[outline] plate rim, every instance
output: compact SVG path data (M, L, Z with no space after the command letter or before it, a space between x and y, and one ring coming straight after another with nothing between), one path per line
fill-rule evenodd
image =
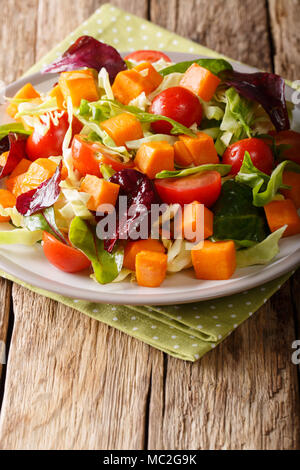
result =
M206 291L202 289L198 290L194 288L190 291L186 290L180 293L158 292L158 289L165 289L161 287L155 289L147 288L142 289L149 289L149 294L141 293L139 298L136 293L130 293L129 291L122 293L117 293L112 290L106 292L100 291L87 291L86 289L78 290L78 287L74 287L47 279L40 274L28 270L16 264L0 253L0 268L8 274L30 285L36 289L40 289L73 299L79 299L92 302L101 303L111 303L112 299L114 304L131 305L166 305L197 302L218 298L225 297L239 293L245 290L249 290L271 281L296 268L300 263L300 248L276 262L276 267L273 262L264 266L260 271L249 274L243 278L235 280L231 285L225 285L219 286L218 290L214 287L207 288ZM20 87L29 81L40 84L50 79L49 74L43 74L37 71L36 73L24 76L5 87L5 93L9 95L15 92L15 89ZM176 63L176 56L180 56L192 60L198 58L209 58L209 56L193 54L181 52L175 52L165 51ZM228 59L237 69L251 71L258 71L257 68ZM294 91L294 90L287 85L286 87L288 95ZM54 79L59 74L50 74ZM122 52L123 57L128 52ZM215 289L215 293L210 291Z

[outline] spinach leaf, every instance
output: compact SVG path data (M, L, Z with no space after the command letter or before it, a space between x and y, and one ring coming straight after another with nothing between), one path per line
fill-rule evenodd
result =
M212 73L216 75L225 70L231 70L233 69L230 63L223 59L196 59L198 60L187 61L181 62L170 66L163 69L159 72L161 75L165 76L171 73L177 72L178 73L184 73L194 62L210 71Z
M214 215L214 228L213 232L215 240L224 240L229 239L237 241L240 246L251 246L253 242L260 242L266 237L267 231L267 225L263 209L254 207L252 203L252 192L250 188L233 180L228 180L222 186L221 194L213 209Z
M119 247L114 248L110 254L104 248L104 242L97 237L95 232L91 226L85 221L79 217L75 217L71 223L69 233L69 238L73 246L82 251L89 259L92 263L92 265L97 282L104 284L112 282L118 275L122 269L124 252L123 248Z

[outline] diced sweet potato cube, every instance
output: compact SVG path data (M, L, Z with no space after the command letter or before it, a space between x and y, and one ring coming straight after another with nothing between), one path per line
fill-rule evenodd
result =
M174 149L168 142L164 141L154 142L143 143L138 150L134 161L137 167L151 179L155 178L156 174L163 170L167 170L171 171L174 170Z
M40 95L35 89L30 82L26 84L15 94L14 99L21 99L28 100L38 98L40 97ZM14 119L18 111L18 103L13 103L12 101L7 107L6 111L9 116Z
M99 95L96 76L95 71L90 69L84 69L86 70L81 70L66 72L61 72L59 80L59 85L65 101L67 102L68 97L71 97L72 103L74 107L79 107L82 99L84 99L91 102L99 100Z
M139 139L143 137L143 132L141 124L139 120L132 114L124 112L120 114L100 123L100 127L112 138L117 146L122 146L128 141L135 140Z
M191 154L184 143L185 142L183 142L179 140L175 142L174 147L174 159L177 164L184 167L187 167L193 164L193 158Z
M9 191L4 189L0 189L0 206L1 204L3 208L14 207L16 203L16 197ZM9 216L0 216L0 222L7 222L11 219L10 218Z
M202 99L207 102L211 100L215 93L217 88L221 81L217 76L213 74L208 70L195 63L193 63L184 74L180 82L180 86L184 87L188 89L197 95Z
M203 231L202 235L203 239L209 238L213 233L213 213L201 203L196 201L184 206L183 214L177 219L175 216L175 237L180 235L189 241L194 242L199 236L197 232ZM197 223L201 225L197 229Z
M153 251L157 252L164 253L165 251L163 244L158 240L149 238L149 239L144 240L132 241L128 241L125 248L124 255L124 260L123 264L124 268L126 268L135 271L135 266L136 256L139 252L144 251Z
M119 72L116 77L112 86L112 90L117 100L126 105L138 96L143 92L147 95L157 88L163 79L162 77L149 62L145 62L138 65L132 69Z
M133 70L137 71L144 79L144 85L145 89L144 90L146 95L150 93L156 89L161 83L163 80L163 78L161 74L155 70L151 63L147 62L143 62L134 67Z
M270 230L273 232L286 225L288 225L283 235L283 237L291 236L300 233L300 218L297 212L296 206L293 201L289 199L283 200L276 200L271 202L264 206L265 213Z
M218 155L214 145L214 142L211 136L203 132L198 132L195 138L185 135L179 135L179 141L183 142L188 152L191 154L193 162L195 166L205 164L214 164L219 163Z
M285 171L283 174L283 183L292 187L291 188L290 190L286 189L282 189L281 191L285 198L290 199L293 201L297 209L300 208L300 174L295 172L289 171Z
M57 85L53 87L49 93L49 96L57 98L56 99L58 108L60 109L64 109L64 104L65 100L64 96L62 92L59 84L57 84Z
M200 244L199 249L197 244L191 251L192 261L196 276L198 279L209 280L227 280L232 276L236 268L236 249L233 241L213 242L206 240Z
M147 250L139 252L136 256L136 273L137 281L140 286L149 287L159 287L165 278L166 277L167 263L167 255L163 253L160 253L152 251L145 251Z
M91 196L87 204L88 209L92 211L97 211L98 207L103 204L109 204L113 206L115 205L118 197L119 191L119 185L110 182L98 177L94 175L86 175L82 182L80 187L81 191L88 193Z
M27 172L27 171L32 163L30 160L23 158L17 165L11 173L9 177L10 178L12 178L21 174Z
M52 177L56 170L57 164L51 160L47 158L39 158L30 164L29 168L26 172L13 177L6 180L6 185L9 190L17 197L21 194L36 188L42 183L46 180Z

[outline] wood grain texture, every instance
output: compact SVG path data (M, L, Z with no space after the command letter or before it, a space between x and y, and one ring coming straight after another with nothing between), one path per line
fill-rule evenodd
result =
M299 389L296 367L291 363L292 343L295 338L294 312L289 299L290 289L288 283L260 311L214 351L195 364L187 364L170 357L165 368L165 381L161 392L161 378L152 377L152 389L149 420L149 449L293 449L299 447L299 419L298 415ZM193 15L184 14L185 1L172 1L172 11L165 11L160 1L151 1L151 19L163 26L171 28L187 37L193 30L193 39L239 60L268 70L272 68L268 34L267 14L265 2L252 0L240 2L235 0L207 2L201 0L191 2ZM258 55L257 42L260 46Z
M205 0L171 0L164 2L157 0L152 0L150 12L151 20L168 29L173 30L179 34L226 55L254 66L267 70L271 68L270 55L270 47L267 28L267 12L264 0L228 0L224 1L216 0L209 1Z
M0 449L294 449L299 448L299 391L296 368L291 362L291 345L295 337L294 313L299 309L299 273L249 320L217 348L197 363L192 364L169 357L130 337L55 302L35 294L17 285L12 288L15 321L7 370L5 392L0 418ZM288 72L290 60L298 65L284 75L294 78L299 71L299 55L288 50L298 36L299 26L291 13L285 12L283 1L270 2L270 14L265 0L150 0L113 0L113 4L143 17L150 13L152 21L244 62L270 70L273 62L270 44L271 32L276 53L275 64L279 72L281 59ZM99 7L104 0L0 0L0 5L9 21L0 31L0 44L5 47L9 36L16 37L9 61L0 55L0 69L11 80L20 74ZM3 281L0 300L7 312L9 307L9 284ZM289 5L296 3L288 0Z
M7 357L8 346L7 341L7 336L9 319L11 300L11 282L8 281L0 277L0 383L2 383L2 375L5 365ZM0 395L0 409L1 407L1 397Z
M292 80L300 80L300 63L299 65L300 49L299 35L300 27L300 4L299 0L269 0L269 5L271 26L271 30L273 35L274 55L274 59L275 71L283 76Z
M142 449L144 445L148 397L153 357L161 354L144 344L129 337L101 323L91 320L78 312L15 285L13 291L15 323L11 344L6 383L0 426L0 449Z

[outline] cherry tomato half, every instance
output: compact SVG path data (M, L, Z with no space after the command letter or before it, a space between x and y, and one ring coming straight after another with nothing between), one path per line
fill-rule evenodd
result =
M144 61L153 63L158 61L158 60L162 59L167 62L171 62L171 60L167 55L162 52L153 50L139 50L131 53L127 55L124 59L127 60L132 60L138 62Z
M223 158L223 163L232 165L231 174L237 174L241 167L244 157L246 151L248 151L250 155L252 161L255 167L261 171L267 174L271 174L274 166L274 159L273 154L270 148L262 139L254 138L249 138L237 142L229 146L224 153Z
M195 123L200 124L202 119L202 106L197 96L185 88L178 86L176 87L171 87L163 91L155 97L149 109L149 113L162 115L170 118L188 127ZM161 120L152 123L151 126L154 132L168 134L169 135L173 125L165 121Z
M168 203L166 204L178 203L182 205L197 201L204 204L207 207L212 206L219 196L221 191L221 174L215 171L209 171L200 173L190 176L179 178L158 179L154 181L158 193L163 202Z
M87 257L80 251L73 247L65 244L58 240L52 235L50 233L43 231L43 248L45 255L50 263L54 265L57 268L65 272L73 273L81 271L89 267L91 263Z
M58 124L56 126L54 123L48 116L44 115L40 116L41 126L35 128L32 134L28 138L26 144L26 152L29 159L33 161L39 158L47 158L51 156L58 156L62 155L62 146L65 135L69 127L68 116L67 112L63 111L61 116L58 120ZM77 118L74 118L73 123L73 135L80 132L82 125Z
M284 159L288 159L300 164L300 133L292 130L287 130L276 133L277 132L269 132L275 139L276 145L288 145L291 147L284 150L282 155Z
M72 144L72 159L74 168L78 170L82 176L89 174L102 177L100 170L100 165L105 164L111 166L116 172L124 169L131 168L135 165L133 162L124 163L117 159L117 155L115 156L109 153L105 146L99 142L94 142L88 141L83 135L75 135Z

